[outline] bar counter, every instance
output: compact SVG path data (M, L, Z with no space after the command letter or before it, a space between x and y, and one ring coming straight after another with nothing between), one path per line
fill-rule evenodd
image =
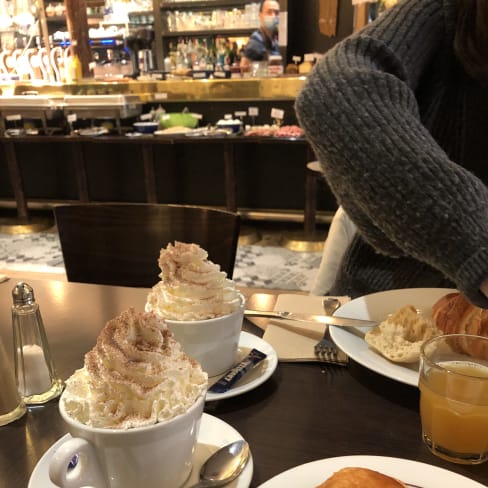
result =
M138 95L142 102L198 101L207 100L218 101L231 100L244 100L248 101L267 100L294 100L307 78L303 76L287 76L273 78L241 78L222 79L218 78L201 80L185 79L157 80L140 81L125 79L118 81L105 81L87 80L77 83L46 83L17 81L13 82L0 82L1 95L21 95L27 92L36 92L40 95L50 95L54 98L58 98L68 94L73 95L86 95L133 94Z
M0 116L4 128L11 114L33 113L24 106L15 107L15 96L22 95L22 103L30 103L23 93L35 93L60 105L62 127L48 126L45 116L39 135L10 137L0 134L0 200L15 201L19 219L28 219L30 202L45 204L70 201L115 201L176 203L212 206L240 212L244 218L287 220L301 223L306 199L310 199L305 190L305 164L316 158L304 139L291 140L271 137L258 138L241 136L200 138L176 136L130 138L122 136L131 130L134 119L117 122L116 128L119 133L100 137L84 137L68 135L67 110L62 108L62 97L75 95L87 100L100 95L137 97L144 113L160 105L168 112L180 112L185 109L204 114L200 126L215 123L226 114L247 113L251 106L258 108L258 117L245 117L245 124L258 125L274 122L271 116L273 108L284 113L283 125L297 124L293 106L295 97L307 79L302 76L285 76L278 78L267 78L106 82L91 81L75 84L39 84L18 82L1 86L5 96L12 95L8 106L0 104ZM326 187L317 201L322 221L328 222L336 209L335 198ZM86 108L82 113L89 117L91 112Z

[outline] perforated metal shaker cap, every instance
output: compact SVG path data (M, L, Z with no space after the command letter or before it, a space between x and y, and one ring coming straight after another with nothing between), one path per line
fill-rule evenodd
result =
M13 301L14 305L26 305L31 304L35 302L34 291L32 287L28 284L24 282L18 282L16 286L13 288L12 293Z

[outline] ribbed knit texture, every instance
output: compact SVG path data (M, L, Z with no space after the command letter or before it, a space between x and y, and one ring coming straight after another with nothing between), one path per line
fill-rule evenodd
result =
M465 102L468 93L478 93L455 59L452 46L455 20L455 0L404 0L361 31L335 46L316 66L296 102L297 116L320 162L329 184L337 199L357 226L360 234L346 254L339 279L331 293L358 295L386 289L423 286L455 286L480 306L488 307L488 300L479 291L479 285L488 275L488 191L483 181L467 170L474 161L463 161L470 115ZM477 110L476 104L469 104L469 110Z

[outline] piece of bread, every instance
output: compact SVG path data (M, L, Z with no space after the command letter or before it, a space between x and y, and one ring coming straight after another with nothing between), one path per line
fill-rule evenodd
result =
M405 484L398 480L371 469L358 467L347 467L339 470L317 487L318 488L407 488Z
M444 334L470 334L488 337L488 310L480 308L469 302L463 294L458 292L448 294L440 298L432 307L432 317L437 328ZM480 344L480 347L473 349L468 347L464 341L457 341L454 346L458 351L470 354L475 357L483 358L488 360L488 345Z
M382 355L391 361L405 363L414 363L418 361L420 356L420 348L423 342L439 333L435 326L433 321L425 317L418 313L414 306L410 305L406 305L378 325L369 330L365 336L365 341Z

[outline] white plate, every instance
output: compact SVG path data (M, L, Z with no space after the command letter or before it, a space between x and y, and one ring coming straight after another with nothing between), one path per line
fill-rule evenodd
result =
M425 488L481 488L485 486L463 476L441 468L411 460L378 456L346 456L325 459L301 465L286 471L274 477L263 484L258 488L314 488L323 482L335 472L344 467L362 467L371 469L381 472L386 475L396 478L406 483L417 484Z
M78 131L79 136L84 136L95 137L103 135L108 134L109 130L103 127L92 127L94 128L90 128L80 129Z
M457 290L442 288L411 288L385 291L363 296L346 303L337 310L334 315L369 320L382 321L405 305L411 304L425 315L430 315L432 305L444 295ZM417 386L418 382L418 362L410 365L391 362L370 348L363 339L344 329L332 326L329 331L334 341L347 355L360 364L382 375L406 384ZM367 328L363 327L357 330L367 332Z
M192 129L182 130L175 131L169 132L163 129L164 130L156 130L153 134L156 136L165 136L169 137L174 136L178 136L187 135L192 132Z
M219 448L233 441L242 439L242 437L235 429L225 422L204 412L202 419L198 436L198 441L194 456L194 466L190 477L183 487L190 487L198 481L198 476L200 468L204 461L214 452ZM50 461L56 449L63 443L71 437L68 433L50 447L38 462L32 473L28 486L28 488L57 488L49 479L48 470ZM248 488L252 479L253 471L253 460L251 455L248 463L239 477L235 480L227 485L230 488Z
M245 332L241 332L239 341L237 363L254 348L259 350L267 355L266 359L259 363L235 384L231 389L224 393L218 393L208 392L206 396L206 401L213 401L233 397L249 391L257 387L263 383L272 375L276 368L278 363L277 353L271 345L256 335ZM213 385L222 375L209 378L209 386Z

